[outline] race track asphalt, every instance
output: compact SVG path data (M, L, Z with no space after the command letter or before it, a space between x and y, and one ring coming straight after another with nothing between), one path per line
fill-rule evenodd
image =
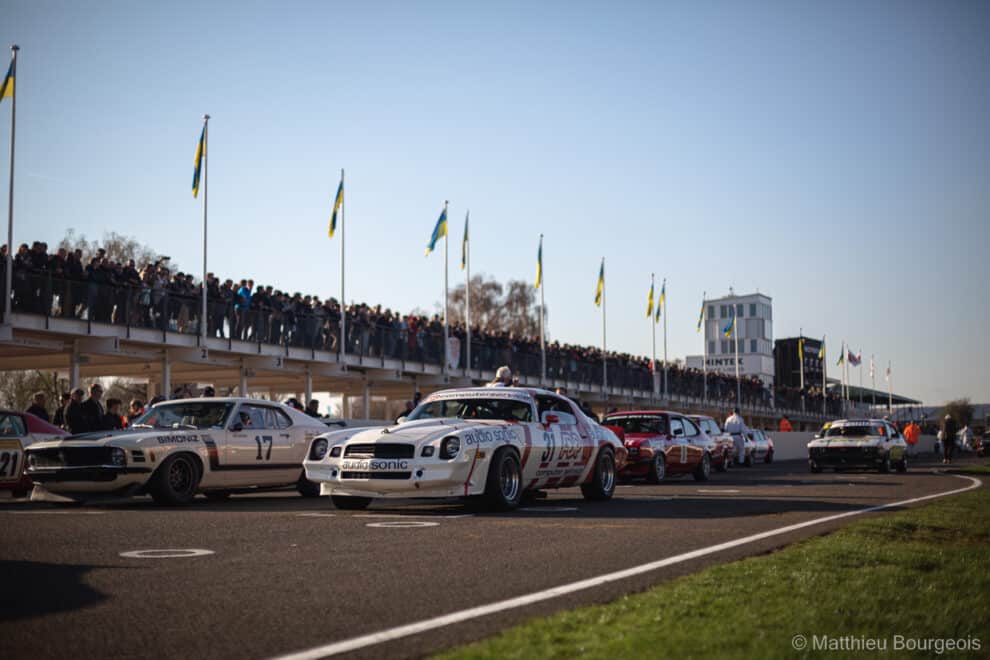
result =
M509 515L479 512L461 503L378 502L365 512L337 511L327 498L304 499L290 492L236 496L221 504L200 499L190 508L158 508L145 498L97 506L63 507L0 499L0 658L266 658L339 641L596 576L795 523L963 487L971 483L916 463L908 474L846 473L809 474L801 461L714 473L706 484L685 477L656 485L621 485L610 503L585 502L576 488L556 491ZM351 652L348 657L417 657L489 635L526 619L583 604L604 602L707 566L762 552L842 526L848 518L765 539L627 579ZM204 549L214 554L173 558L128 558L120 553L156 549Z

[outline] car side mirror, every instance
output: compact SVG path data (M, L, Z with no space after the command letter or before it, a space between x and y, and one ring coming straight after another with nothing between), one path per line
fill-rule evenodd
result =
M239 432L243 430L243 424L239 422L237 422L231 427L231 431L235 432Z
M404 415L399 417L396 420L396 424L400 424L404 423L407 419L408 418Z

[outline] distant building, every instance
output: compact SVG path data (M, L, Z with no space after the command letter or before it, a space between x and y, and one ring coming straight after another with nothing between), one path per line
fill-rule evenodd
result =
M799 357L799 342L802 338L777 339L774 343L775 380L776 386L798 389L801 384L801 361ZM803 338L804 383L806 388L816 387L821 388L823 372L824 360L818 358L821 343L821 339ZM835 376L839 373L837 368Z
M704 301L705 309L703 326L707 355L686 356L686 367L702 369L703 361L707 361L707 369L711 372L718 372L734 376L736 360L736 336L738 336L738 354L741 376L757 376L769 387L773 386L775 377L772 323L772 299L768 296L758 293L746 295L733 295ZM723 329L730 319L733 307L737 318L735 333L728 340L723 333Z

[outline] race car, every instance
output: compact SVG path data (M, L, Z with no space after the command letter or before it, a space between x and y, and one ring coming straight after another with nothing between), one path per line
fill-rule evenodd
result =
M748 433L753 442L753 447L752 456L754 461L760 460L768 464L773 462L774 450L773 440L763 431L759 429L750 429Z
M320 421L283 404L247 398L227 398L180 399L155 405L123 431L102 431L75 435L58 441L37 443L27 448L27 474L36 485L32 499L46 499L47 492L79 500L101 495L128 496L147 493L159 504L188 505L199 492L211 499L222 499L235 492L294 485L304 496L317 496L319 488L303 478L302 462L311 441L328 428Z
M723 472L729 469L733 463L734 447L731 435L723 432L720 426L714 418L706 415L686 415L690 419L714 440L717 446L712 452L712 466L718 471Z
M668 411L632 411L607 414L602 423L608 427L622 429L629 458L625 468L619 472L621 479L645 478L649 483L659 483L669 475L680 474L692 474L695 480L707 481L710 476L713 455L723 451L715 441L687 416Z
M428 396L407 417L400 417L396 425L374 429L351 429L327 432L314 440L304 464L306 479L320 484L321 494L329 495L337 508L364 509L376 498L478 498L494 510L514 510L526 494L542 489L580 486L584 497L591 500L609 500L614 493L616 474L625 462L626 451L614 432L600 426L569 399L542 389L514 387L486 387L444 390Z
M14 497L25 497L33 486L30 478L26 476L24 466L24 449L36 442L51 440L70 435L65 431L30 413L8 410L0 410L0 490L10 490Z
M907 444L900 432L887 421L879 419L834 420L821 438L814 439L808 443L809 457L809 467L812 473L820 473L824 467L832 467L838 470L850 468L877 469L881 472L890 472L894 467L899 472L907 472Z

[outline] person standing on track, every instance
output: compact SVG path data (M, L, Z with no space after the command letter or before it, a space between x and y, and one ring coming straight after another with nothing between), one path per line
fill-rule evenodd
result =
M943 443L943 464L951 463L955 448L956 442L956 435L958 430L958 426L952 416L947 414L944 418L942 423Z
M724 430L732 436L733 442L737 457L736 459L738 464L743 464L745 461L745 434L748 430L738 408L734 408L732 414L726 418L724 425Z

